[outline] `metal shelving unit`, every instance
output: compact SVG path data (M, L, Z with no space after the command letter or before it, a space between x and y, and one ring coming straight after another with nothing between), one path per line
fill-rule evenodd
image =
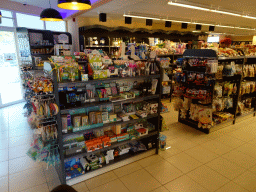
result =
M256 77L243 77L243 75L237 75L229 77L225 76L224 75L223 79L216 79L215 82L222 82L229 81L237 83L237 93L232 95L233 99L233 108L232 108L228 111L235 116L233 120L227 120L219 124L217 124L213 127L209 129L202 129L198 128L198 123L199 122L188 119L181 119L180 116L180 112L179 115L179 122L185 124L201 131L208 134L211 132L209 131L217 130L223 125L227 125L230 123L235 124L237 119L248 116L253 115L254 117L256 113L255 108L256 110L256 101L254 104L254 110L253 112L249 112L245 114L237 115L238 106L238 102L242 99L240 98L249 97L256 97L256 92L244 95L240 95L241 84L243 80L256 80ZM256 64L256 56L242 56L240 57L219 57L218 59L219 63L222 62L228 62L235 61L237 65L238 64L242 65L242 70L244 67L244 65L249 64ZM217 58L216 52L212 50L188 50L186 51L185 51L183 56L186 58Z
M119 78L115 78L95 80L90 80L86 82L76 81L78 82L73 82L57 83L57 75L53 65L46 62L44 65L44 70L52 73L53 77L54 87L54 93L57 105L60 106L59 93L58 91L60 87L73 87L75 86L82 87L88 84L93 84L117 81L124 80L139 80L157 78L158 80L158 86L157 90L158 94L136 97L132 99L128 99L112 102L111 101L105 102L99 102L89 103L82 106L60 110L56 118L58 126L58 139L60 159L61 163L55 166L61 182L63 184L74 184L80 182L93 176L101 174L107 170L114 166L115 168L125 165L121 162L132 162L132 157L139 158L141 153L141 155L150 154L157 154L159 146L158 145L159 142L158 139L160 127L161 94L162 84L161 80L163 75L154 75L134 77ZM105 124L99 127L93 128L90 130L101 129L111 126L121 124L133 124L139 122L143 120L150 120L155 126L155 130L151 132L144 136L138 138L135 140L145 140L149 139L153 140L156 144L154 147L146 152L141 152L133 154L129 153L122 156L119 156L112 161L108 164L99 169L88 172L85 174L71 179L67 179L66 176L64 163L67 158L73 157L82 156L90 154L109 150L128 143L133 140L127 140L125 141L112 143L110 147L108 147L92 152L87 153L85 152L80 152L69 155L64 155L63 138L70 135L76 134L83 133L90 129L74 132L62 133L62 127L61 114L69 114L73 111L95 106L99 106L111 104L122 103L128 103L137 101L152 100L152 99L158 102L158 113L152 115L148 115L146 118L132 119L128 121L121 121Z

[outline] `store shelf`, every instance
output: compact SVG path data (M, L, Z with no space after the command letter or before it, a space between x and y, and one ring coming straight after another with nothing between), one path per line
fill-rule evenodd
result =
M235 57L218 57L218 60L230 60L239 59L243 59L246 57L244 56L239 56Z
M82 181L86 180L95 176L95 175L99 175L111 170L116 169L114 168L120 167L138 160L144 158L143 156L146 155L145 157L148 157L147 153L153 153L150 155L154 155L155 153L156 148L155 147L153 148L145 151L141 151L136 153L128 153L121 156L115 157L115 159L110 161L109 164L104 164L103 167L95 170L92 170L81 175L70 179L67 179L67 184L71 185L75 183L78 183ZM124 164L121 162L124 162L131 158L135 158L129 162ZM77 180L79 181L74 182L72 181ZM97 172L99 173L94 175L94 173L97 173ZM138 157L140 158L137 158ZM116 167L113 167L114 166Z
M158 75L141 76L133 77L120 77L114 78L100 79L85 81L80 81L68 82L64 82L58 83L58 86L61 87L66 87L81 86L85 86L87 84L95 84L99 83L116 81L125 80L136 80L150 78L160 78L160 74L156 74Z
M88 130L93 130L102 129L108 127L110 127L121 124L134 124L143 120L145 120L153 118L158 116L158 114L153 114L155 115L148 115L147 117L143 118L136 119L132 119L128 121L119 121L111 123L104 124L104 125L99 127L93 128L88 129L75 132L63 134L63 136L73 135L75 134L79 134L83 133Z
M252 112L248 112L244 114L237 115L236 117L237 119L241 118L252 115L256 113L255 111L250 111Z
M155 94L157 95L152 95L136 97L131 99L127 99L115 101L111 102L112 101L104 102L96 102L88 103L81 105L82 106L72 108L64 109L61 110L61 114L68 114L73 111L76 110L77 110L89 107L96 106L102 106L112 104L124 103L128 103L138 101L147 100L152 99L159 98L159 94Z
M256 56L246 56L244 57L249 58L256 59Z
M30 49L38 49L47 48L51 48L55 46L53 45L44 45L46 46L40 45L35 45L30 47L32 48Z
M106 151L111 149L116 148L119 146L126 144L132 141L134 140L125 140L127 141L116 142L114 143L109 147L103 148L102 149L91 152L83 152L75 153L70 155L66 155L64 156L66 159L72 157L74 157L82 155L90 155L92 154L101 152ZM154 131L152 132L147 135L140 137L136 139L133 139L136 140L138 140L136 141L140 140L153 136L157 135L159 133L156 131Z

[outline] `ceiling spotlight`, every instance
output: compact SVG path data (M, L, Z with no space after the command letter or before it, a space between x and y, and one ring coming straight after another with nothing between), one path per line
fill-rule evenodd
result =
M99 21L102 22L106 22L107 21L107 17L106 13L100 13L99 16Z
M201 30L202 29L202 25L197 24L196 26L196 30Z
M132 24L132 17L125 17L125 24Z
M215 26L209 26L209 31L214 31L215 30Z
M91 8L91 4L90 0L58 0L58 7L62 9L75 10L86 10Z
M151 19L146 19L146 26L152 26L153 22L153 20Z
M165 27L170 28L172 26L172 22L170 21L165 21Z
M182 23L181 28L183 29L187 29L188 25L188 23Z

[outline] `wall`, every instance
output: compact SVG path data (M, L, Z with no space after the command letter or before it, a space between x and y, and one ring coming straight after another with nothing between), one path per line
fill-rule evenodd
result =
M253 41L253 36L231 36L230 39L231 37L232 41Z
M134 28L132 29L139 28L143 28L151 30L158 29L169 31L167 30L175 31L173 30L185 31L189 31L193 30L190 25L189 27L189 24L187 29L181 29L181 23L172 23L172 27L170 28L166 28L165 26L165 22L163 21L153 21L153 25L151 26L146 26L146 22L144 19L140 19L132 18L132 24L125 24L124 18L123 16L119 19L115 19L107 18L107 22L99 22L99 18L97 17L87 17L79 16L78 19L78 26L80 27L94 25L102 25L108 27L121 27ZM194 27L194 26L192 27L193 29Z
M79 31L78 22L76 18L74 22L72 17L71 19L68 19L67 22L67 30L72 36L72 40L73 48L72 53L78 51L79 51Z

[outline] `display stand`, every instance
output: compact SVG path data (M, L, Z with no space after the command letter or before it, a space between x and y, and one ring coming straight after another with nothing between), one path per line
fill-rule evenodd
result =
M169 98L171 103L172 98L173 82L172 84L173 80L173 71L177 65L173 62L178 58L179 58L183 56L182 54L168 54L164 55L157 55L158 58L170 58L170 64L168 68L165 68L161 71L164 73L168 71L169 72L171 73L168 73L168 76L170 80L168 81L167 81L170 86L170 92L171 93L167 94L167 97L166 96L165 94L165 97L164 96L164 93L162 98L165 98ZM164 82L167 82L163 80L161 80Z
M218 60L219 65L223 65L230 64L232 60L238 65L240 65L242 69L242 74L238 75L229 76L225 76L221 79L216 79L215 77L215 82L211 88L212 102L214 97L214 87L217 82L221 83L224 82L231 82L237 84L237 90L236 94L230 94L233 99L233 107L228 109L224 109L224 112L228 112L234 116L234 118L229 120L223 121L222 123L214 125L214 126L208 129L208 128L203 129L198 127L198 122L192 120L188 118L181 118L181 111L179 111L179 117L178 121L182 123L192 127L208 134L213 131L215 131L228 125L235 124L237 119L248 116L255 116L255 106L256 108L255 102L256 92L252 90L252 93L246 94L241 95L242 83L248 80L251 81L255 81L255 75L252 77L244 77L244 70L245 66L256 63L256 57L250 57L243 56L239 57L219 57ZM183 55L184 58L209 58L207 59L213 58L217 58L216 52L212 50L186 50ZM251 101L252 109L250 112L243 114L238 114L238 106L240 101L245 98L252 98L252 103ZM186 69L186 80L187 78L188 70L192 70L192 69ZM207 106L213 108L213 102ZM199 68L193 68L194 71L200 70L200 66ZM189 117L189 109L187 115ZM192 99L192 104L194 101Z
M60 157L61 163L56 169L59 175L60 180L62 184L67 184L72 185L96 176L104 173L111 170L122 166L145 157L158 153L159 144L158 137L159 137L160 123L161 97L162 81L161 83L162 75L137 76L135 77L113 78L84 81L80 81L61 83L57 82L57 76L55 68L54 70L54 65L47 62L44 63L44 69L53 75L54 89L54 93L57 105L60 106L59 94L58 90L62 87L75 87L73 86L83 87L89 84L93 84L111 82L117 82L121 80L136 80L158 79L156 94L152 95L143 96L117 101L115 103L129 103L137 101L142 101L153 100L158 103L158 110L156 114L150 115L144 118L135 119L127 121L111 122L113 123L103 124L93 128L92 127L88 127L83 130L79 130L78 132L70 132L64 133L62 130L62 124L61 115L66 114L77 114L82 112L88 109L89 107L104 106L114 103L109 101L101 102L95 102L87 103L81 106L72 108L66 108L59 111L61 112L57 115L58 133L58 141L60 153ZM64 155L63 138L79 133L83 133L89 130L99 130L110 126L124 124L133 124L131 125L146 119L155 126L155 130L147 133L147 134L134 139L140 141L147 142L148 140L153 141L154 145L152 147L145 151L134 153L127 153L127 154L118 156L108 164L103 164L103 167L98 169L89 171L84 174L74 177L70 178L66 177L65 168L65 162L68 158L77 157L79 158L88 155L110 150L122 145L127 144L133 140L127 140L119 142L112 143L112 145L101 149L90 152L86 152L79 150L74 153Z

